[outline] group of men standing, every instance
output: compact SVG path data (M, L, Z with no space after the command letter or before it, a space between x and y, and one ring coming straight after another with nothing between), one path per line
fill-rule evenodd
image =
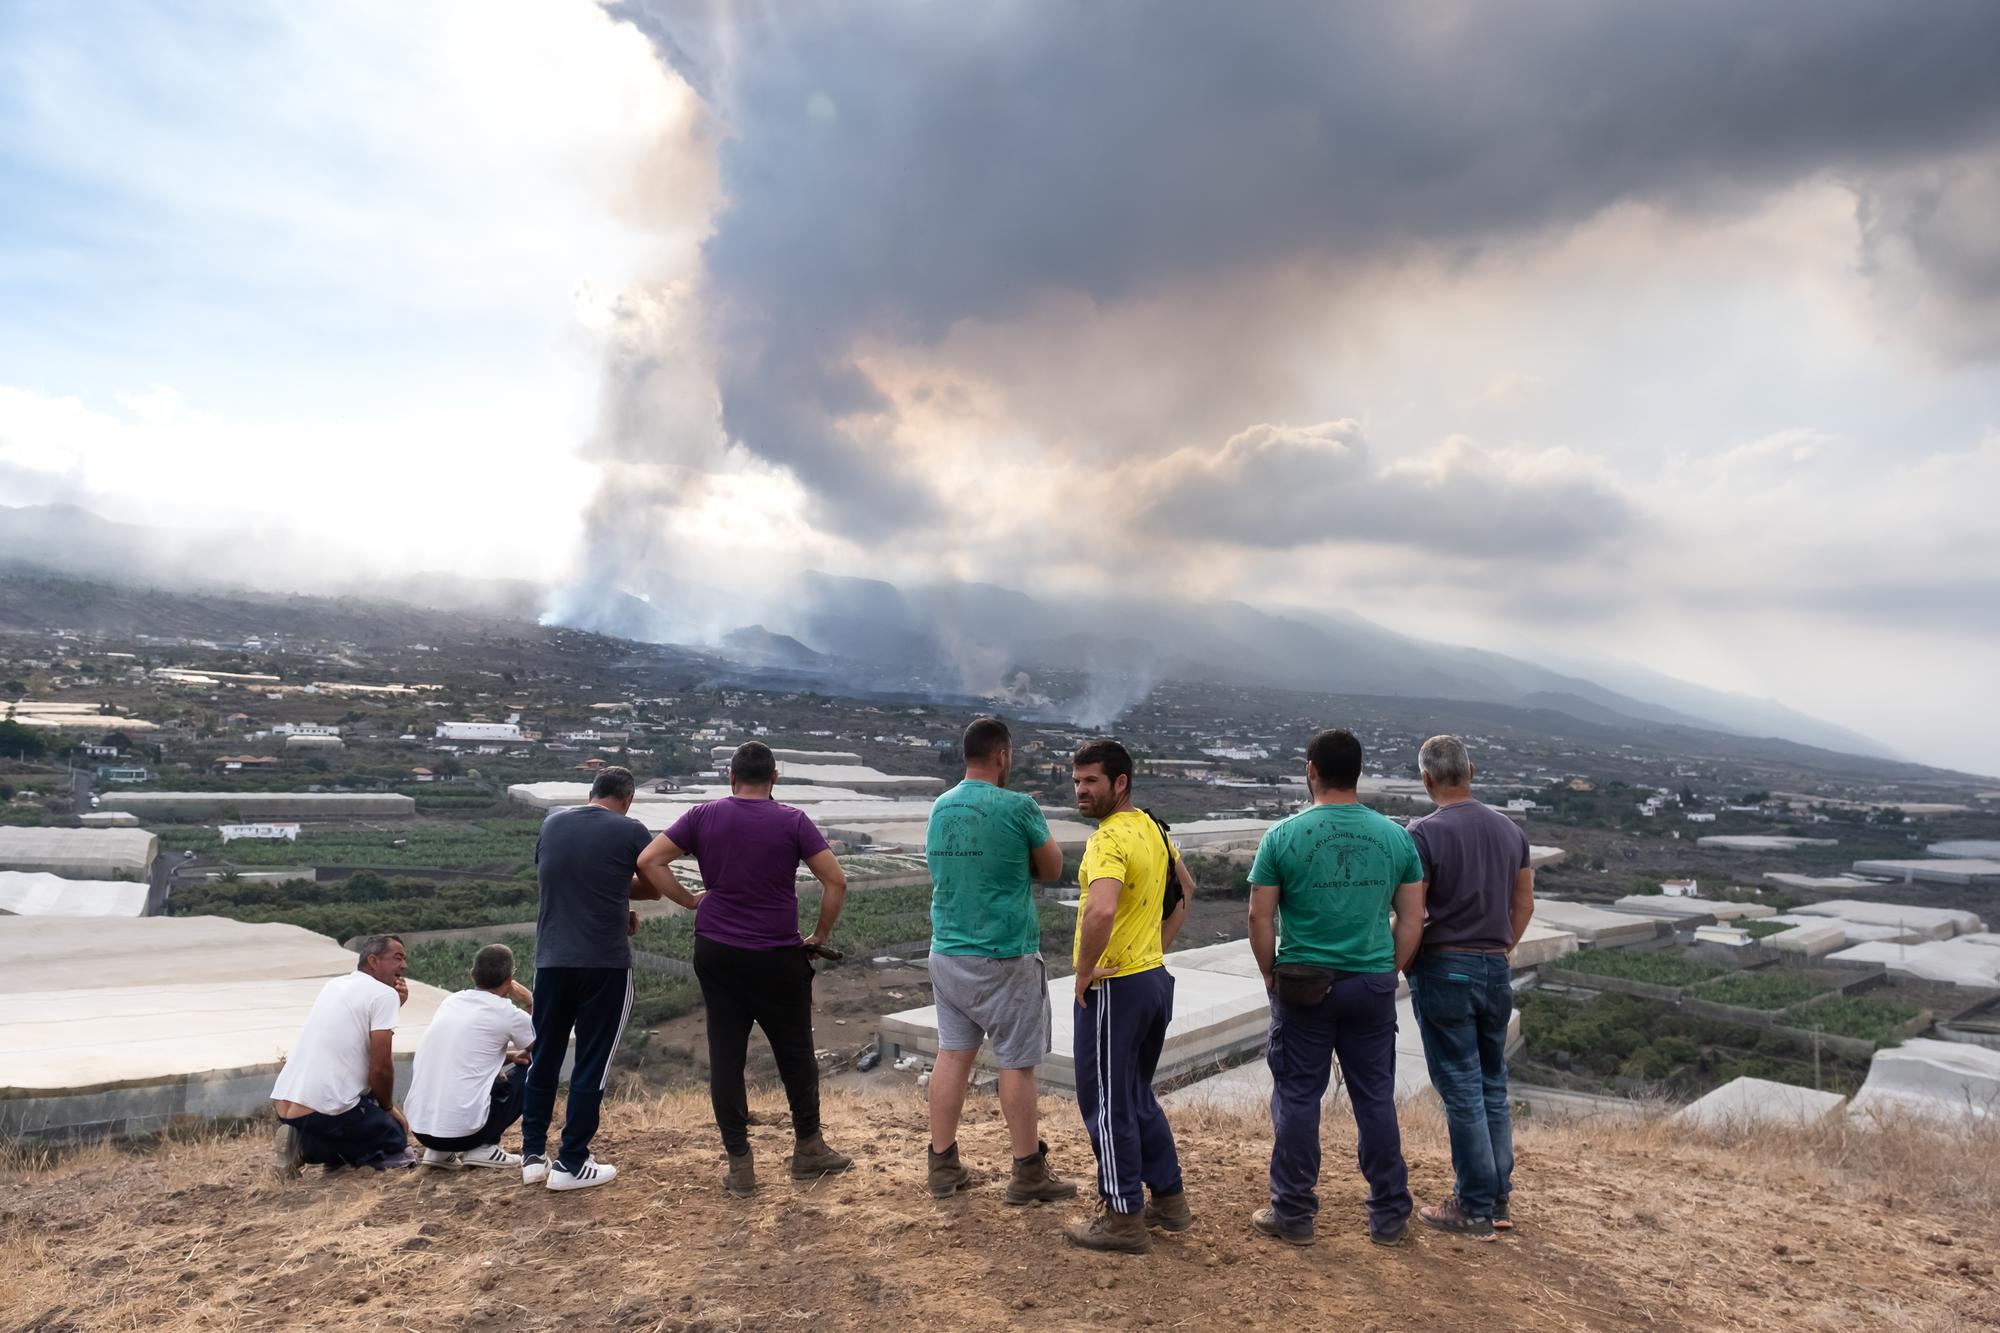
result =
M1483 1240L1510 1226L1511 1137L1504 1057L1511 996L1508 956L1533 910L1528 840L1515 822L1471 797L1471 760L1456 737L1436 736L1421 747L1418 764L1437 811L1404 827L1359 803L1362 745L1349 731L1323 730L1305 752L1310 806L1266 832L1250 869L1249 941L1272 1006L1266 1057L1273 1078L1270 1204L1250 1218L1258 1233L1297 1245L1314 1240L1322 1106L1337 1058L1355 1118L1371 1240L1399 1244L1413 1210L1394 1101L1398 978L1407 975L1431 1077L1446 1106L1457 1181L1452 1197L1417 1214L1429 1226ZM1133 759L1120 743L1099 739L1077 750L1071 769L1078 811L1098 822L1079 864L1080 903L1074 938L1073 1050L1079 1108L1092 1146L1100 1207L1093 1219L1068 1226L1068 1238L1084 1248L1145 1253L1152 1228L1178 1232L1192 1223L1173 1132L1152 1087L1173 1011L1174 980L1165 963L1196 887L1165 827L1133 803ZM1031 883L1059 878L1061 859L1035 802L1004 790L1013 752L1004 723L983 717L965 732L966 778L934 804L926 845L934 886L931 973L939 1020L939 1057L932 1084L928 1187L943 1198L970 1182L954 1141L967 1078L982 1042L990 1042L1015 1161L1007 1202L1068 1198L1075 1189L1050 1171L1036 1125L1033 1070L1049 1050L1050 1008Z
M357 971L325 987L274 1090L285 1166L520 1166L523 1182L565 1191L609 1183L618 1172L590 1155L611 1060L631 1011L632 900L667 898L695 911L693 964L707 1010L711 1100L732 1197L756 1191L744 1075L751 1028L764 1030L785 1088L795 1139L789 1174L806 1180L851 1166L822 1136L811 1015L812 959L827 947L846 895L845 873L807 815L771 798L777 768L769 747L751 741L731 757L729 797L694 806L657 837L629 815L635 782L623 768L598 773L587 805L549 815L536 848L541 890L533 993L518 983L504 945L480 950L469 989L446 1000L417 1054L407 1106L395 1107L390 1047L407 964L403 944L390 935L361 941ZM1413 1211L1394 1100L1398 978L1407 977L1430 1075L1447 1111L1457 1187L1450 1198L1416 1212L1424 1224L1480 1240L1510 1226L1511 1140L1505 1062L1511 951L1531 915L1533 874L1522 829L1471 796L1472 764L1459 739L1435 736L1420 747L1419 767L1437 810L1404 827L1359 803L1362 745L1349 731L1328 729L1310 739L1304 768L1311 804L1265 833L1250 870L1249 942L1270 997L1271 1203L1249 1219L1257 1233L1298 1245L1314 1240L1322 1105L1337 1060L1355 1119L1371 1240L1400 1243ZM1034 799L1007 789L1014 751L1004 722L980 717L964 733L965 778L933 803L926 841L933 886L930 967L940 1044L930 1087L929 1193L945 1199L974 1182L956 1138L977 1053L989 1046L1012 1153L1006 1203L1069 1200L1078 1189L1053 1169L1039 1129L1035 1070L1051 1049L1053 1009L1033 884L1059 881L1064 860ZM1094 740L1072 756L1076 807L1097 823L1080 859L1071 1017L1078 1104L1096 1164L1097 1213L1065 1228L1070 1241L1089 1249L1145 1253L1153 1229L1180 1231L1193 1224L1174 1135L1152 1087L1174 1007L1167 953L1186 918L1196 886L1164 824L1134 804L1132 755L1115 740ZM795 877L802 863L823 887L815 931L800 935ZM560 1148L547 1153L556 1092L573 1034L575 1052ZM690 893L671 866L692 855L705 888ZM516 1117L523 1126L520 1157L498 1147Z

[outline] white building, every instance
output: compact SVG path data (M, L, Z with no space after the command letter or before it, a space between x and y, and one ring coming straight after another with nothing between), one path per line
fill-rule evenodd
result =
M279 723L272 726L270 730L275 736L340 736L340 727L332 725L305 723Z
M1669 897L1678 897L1693 898L1698 897L1698 881L1693 878L1683 880L1663 881L1660 886L1662 894Z
M297 841L302 825L295 823L262 822L264 823L222 824L217 826L217 831L224 843L240 839L253 839Z
M1715 823L1718 815L1712 812L1691 812L1686 815L1686 821L1696 823Z
M439 722L436 727L437 740L517 742L523 739L519 723L465 722Z

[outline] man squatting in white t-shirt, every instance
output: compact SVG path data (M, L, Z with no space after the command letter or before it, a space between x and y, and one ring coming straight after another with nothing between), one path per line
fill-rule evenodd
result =
M295 1175L301 1163L321 1164L330 1170L346 1167L402 1168L414 1164L407 1142L407 1123L393 1102L394 1070L391 1048L400 1004L407 999L405 949L399 938L377 934L357 942L357 970L329 981L320 991L270 1094L281 1123L277 1141L278 1167L284 1175Z
M520 1006L532 1006L534 996L514 978L515 959L508 946L496 944L479 949L470 972L475 989L452 993L440 1005L415 1056L412 1079L404 1108L412 1134L424 1147L422 1166L454 1170L463 1166L520 1167L522 1158L499 1147L500 1139L521 1117L535 1032L530 1012Z

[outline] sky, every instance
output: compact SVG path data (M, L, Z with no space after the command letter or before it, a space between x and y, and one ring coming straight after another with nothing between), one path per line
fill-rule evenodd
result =
M333 569L427 569L597 583L668 597L676 579L743 587L806 568L908 581L967 577L1037 592L1161 592L1357 613L1403 632L1558 662L1617 660L1793 705L1933 763L2000 771L2000 524L2000 9L1986 0L1687 0L1672 7L1522 3L798 5L559 0L240 6L0 3L0 504L63 502L180 530L231 528L323 544Z

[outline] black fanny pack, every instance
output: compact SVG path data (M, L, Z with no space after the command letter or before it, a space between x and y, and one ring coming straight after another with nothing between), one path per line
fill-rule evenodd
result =
M1315 1007L1323 1001L1333 985L1342 980L1363 974L1299 963L1283 963L1273 967L1277 993L1281 1002L1291 1007L1306 1008Z

